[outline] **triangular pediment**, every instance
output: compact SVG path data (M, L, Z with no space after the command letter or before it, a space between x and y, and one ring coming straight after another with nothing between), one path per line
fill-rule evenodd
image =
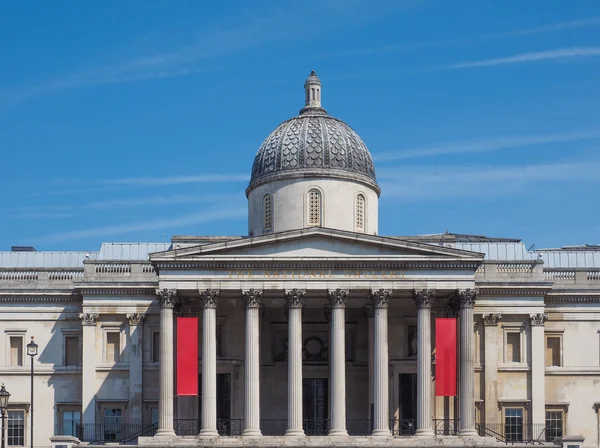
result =
M483 254L456 249L448 247L395 238L370 235L324 228L311 228L238 239L230 241L200 245L151 254L151 260L158 261L176 260L181 261L208 258L275 258L279 259L290 258L364 258L429 259L476 261L483 259Z

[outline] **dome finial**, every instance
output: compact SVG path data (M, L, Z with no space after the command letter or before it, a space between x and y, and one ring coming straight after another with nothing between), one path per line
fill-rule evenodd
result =
M322 112L323 110L321 104L321 83L319 79L314 70L312 70L309 76L306 80L304 85L305 93L305 106L300 113L303 113L309 111L317 111Z

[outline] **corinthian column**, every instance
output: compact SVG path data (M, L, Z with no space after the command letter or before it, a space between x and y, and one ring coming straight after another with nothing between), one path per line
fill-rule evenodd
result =
M417 308L417 419L416 436L427 437L435 436L432 427L432 414L431 409L432 393L431 370L431 307L435 297L435 290L430 290L424 289L419 291L413 291L413 299Z
M379 289L381 290L371 292L371 298L373 302L374 314L374 360L373 364L374 390L374 422L372 436L391 436L389 417L389 374L388 351L388 305L391 294L390 290Z
M332 317L330 353L331 375L331 424L329 432L329 436L347 436L346 423L346 392L345 369L345 308L349 293L347 290L343 290L339 289L329 291L329 298Z
M296 289L285 291L286 303L286 307L288 311L288 412L286 436L304 436L303 424L302 399L302 308L304 304L305 291Z
M459 292L460 308L460 351L459 408L459 435L464 436L478 436L475 427L475 421L474 408L475 404L474 395L474 356L473 343L474 337L473 333L474 323L473 311L476 298L476 291L468 289Z
M246 311L246 329L245 352L245 424L242 436L260 436L260 361L259 357L260 333L260 318L259 314L262 303L262 291L251 289L242 293Z
M200 291L200 296L203 307L202 352L202 402L201 429L199 435L205 437L218 437L217 424L217 397L216 392L217 384L216 361L216 310L220 293L218 290L208 290Z
M176 435L173 429L174 373L173 370L173 309L178 299L176 290L163 289L156 291L158 301L161 307L160 316L160 360L159 369L160 377L159 416L158 429L156 435L158 437L171 437Z

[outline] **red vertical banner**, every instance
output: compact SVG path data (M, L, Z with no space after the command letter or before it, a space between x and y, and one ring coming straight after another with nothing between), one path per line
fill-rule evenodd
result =
M436 361L435 375L436 383L436 396L456 396L457 354L456 327L456 318L436 318Z
M194 396L198 395L198 317L177 317L177 324L177 396Z

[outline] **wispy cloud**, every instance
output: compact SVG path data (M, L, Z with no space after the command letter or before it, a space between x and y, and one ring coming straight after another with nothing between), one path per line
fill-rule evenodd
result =
M446 65L433 68L429 70L451 70L502 65L515 64L548 60L564 59L586 57L596 56L600 55L600 47L575 47L545 51L524 53L506 57L490 59Z
M160 186L184 184L197 183L230 182L246 182L249 180L249 176L244 174L203 174L205 175L185 176L159 177L131 178L124 178L107 180L101 181L106 184L111 184L137 186Z
M466 38L452 39L433 41L411 42L388 45L328 53L317 55L322 59L337 57L353 56L382 53L386 53L436 47L448 47L490 40L537 34L596 25L600 25L600 16L591 18L571 21L538 27L528 28L504 32L487 34ZM311 60L315 57L311 55Z
M105 237L159 229L167 230L172 234L176 233L177 229L184 226L193 225L214 221L239 219L247 215L247 208L243 207L238 208L231 208L208 211L203 211L198 213L185 215L173 218L120 224L51 234L32 239L37 243L50 243L71 240L78 240L95 237Z
M451 166L447 165L399 167L381 170L378 174L379 182L383 193L381 198L408 200L436 200L452 198L483 196L507 196L530 191L530 187L550 182L554 185L574 184L584 182L600 183L600 161L581 161L550 164L539 164L523 166Z
M214 194L195 194L173 195L161 195L133 198L111 199L86 203L58 204L48 204L32 206L23 206L7 210L7 212L17 212L12 217L74 217L78 211L99 210L113 209L123 207L129 208L135 207L190 204L216 203L225 204L234 204L244 199L242 193L216 193Z
M553 144L578 141L600 139L600 130L588 130L582 131L541 135L506 137L496 137L484 139L468 140L445 144L419 148L409 148L401 150L373 154L374 159L379 162L385 162L422 157L429 157L443 155L480 152L488 152L527 146L532 146L546 144Z

